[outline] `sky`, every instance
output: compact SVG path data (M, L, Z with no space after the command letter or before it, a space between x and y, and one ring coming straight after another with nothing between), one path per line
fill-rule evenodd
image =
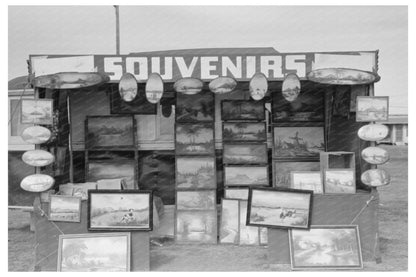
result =
M350 51L375 50L379 49L379 74L382 78L375 86L375 95L390 96L390 114L407 113L408 69L407 7L401 6L238 6L120 6L120 34L121 54L127 54L131 52L199 48L232 47L272 47L281 52ZM9 65L8 79L27 74L26 60L30 54L114 54L116 50L115 35L115 12L113 6L9 6Z

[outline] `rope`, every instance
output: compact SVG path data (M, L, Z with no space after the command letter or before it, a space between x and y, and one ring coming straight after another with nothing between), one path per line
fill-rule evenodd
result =
M354 218L351 222L350 225L352 225L356 220L364 211L374 199L375 198L373 194L370 199L366 201L366 203L363 207Z
M49 222L63 235L66 234L52 221ZM46 213L47 212L43 211L40 207L39 209L41 212L41 216L45 216L49 221L49 218Z

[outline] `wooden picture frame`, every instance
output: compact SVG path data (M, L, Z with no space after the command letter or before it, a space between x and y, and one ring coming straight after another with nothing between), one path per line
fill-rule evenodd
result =
M68 196L64 195L49 194L49 215L48 217L49 221L75 222L81 222L81 197Z
M215 122L215 107L214 94L209 91L203 91L199 93L194 95L187 95L180 93L176 93L176 105L175 116L176 122L184 123L189 122L189 123L206 122Z
M19 123L26 124L50 125L53 125L53 99L22 99L20 107L21 109L21 122Z
M88 190L88 231L151 231L153 228L153 195L152 191L138 190Z
M267 164L268 160L268 156L267 145L266 143L223 143L223 164L225 165L229 164L254 165L263 164Z
M265 120L265 108L264 101L260 100L261 101L245 100L223 100L221 103L221 119L224 121L240 120L249 121L251 120L256 121L261 121Z
M215 155L214 127L214 123L177 123L175 129L175 155Z
M321 270L325 269L329 270L344 269L363 269L363 261L361 247L359 230L358 225L335 225L317 226L313 225L309 230L289 230L289 243L291 267L294 270ZM326 259L322 259L322 252L324 252ZM342 249L348 247L348 252Z
M221 214L220 218L219 239L219 244L231 244L238 245L239 243L240 217L239 219L240 211L240 201L237 199L227 199L221 198Z
M324 189L321 171L292 171L290 172L291 176L290 178L291 184L290 188L295 189L307 190L311 190L316 194L322 194L324 193Z
M71 234L59 235L57 271L68 271L72 272L79 271L112 271L110 272L119 271L130 271L131 257L131 236L129 232L122 233L105 233L83 234ZM107 245L111 247L111 251L103 251L102 245ZM71 251L65 251L66 247L71 247ZM89 261L85 258L90 258L90 261ZM94 263L90 262L94 259Z
M324 169L324 188L325 194L355 194L356 190L355 169Z
M272 160L273 178L273 187L291 188L291 184L290 171L316 171L320 170L320 161L288 161Z
M288 229L292 228L305 229L309 229L311 222L312 211L313 191L307 190L272 188L250 188L249 194L247 220L247 225L252 226Z
M216 170L216 160L214 156L176 156L175 171L175 175L176 189L180 190L183 189L187 190L192 189L216 189L217 185Z
M222 126L222 133L224 142L263 142L267 141L267 137L266 122L224 122Z
M239 165L225 165L224 168L224 179L223 177L224 186L230 187L237 186L237 187L242 186L270 186L269 177L269 170L268 165L254 165L249 166Z
M389 96L357 96L356 111L356 122L371 122L388 121L389 111Z

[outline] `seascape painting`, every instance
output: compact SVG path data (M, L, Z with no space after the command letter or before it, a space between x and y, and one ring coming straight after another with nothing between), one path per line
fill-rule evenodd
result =
M102 179L115 179L124 178L126 185L128 189L135 189L135 168L136 164L133 159L119 159L115 160L90 160L88 163L87 182L95 182Z
M249 226L247 224L247 214L248 202L246 201L240 201L240 210L239 219L240 223L239 236L239 245L259 245L260 243L259 232L259 227Z
M178 189L205 188L216 188L216 178L215 157L177 157L176 162L176 185Z
M244 200L248 200L249 192L249 188L247 187L234 187L236 188L229 187L225 187L224 190L224 198L229 199L235 199Z
M257 189L252 189L252 194L249 198L249 209L248 224L254 226L292 228L299 228L308 229L310 224L310 218L312 191L264 189Z
M229 199L222 199L221 212L221 220L220 227L219 242L222 243L238 244L239 240L239 200Z
M214 122L214 106L215 108L214 99L214 93L206 91L193 95L185 95L181 93L177 93L176 104L176 122Z
M353 194L356 192L355 179L355 171L352 169L344 169L340 170L334 169L325 169L325 193L347 193Z
M53 125L53 99L21 99L21 123L27 124Z
M67 196L54 195L50 195L49 214L49 220L52 221L78 222L80 222L81 204L81 198L77 197Z
M176 206L177 210L212 210L216 209L216 190L200 190L196 191L177 191L176 202Z
M274 127L273 132L274 137L273 138L274 143L273 147L273 157L278 159L297 158L314 158L319 159L319 152L325 151L324 131L324 127Z
M261 142L267 140L266 127L266 123L246 122L223 122L223 132L222 130L223 137L223 141L256 141Z
M59 238L58 261L58 271L75 272L126 272L130 271L130 233L96 233L92 234L80 234L60 235Z
M217 244L217 210L201 211L182 211L178 210L176 214L176 218L175 239L177 243L182 244L192 243L197 244Z
M209 123L193 124L182 124L178 123L176 126L176 130L175 151L176 155L207 155L215 153L214 140L214 130L213 125Z
M257 101L235 100L224 100L220 103L222 104L221 109L221 116L223 121L232 120L265 120L265 109L263 101Z
M296 189L307 190L311 190L315 193L322 194L323 192L323 185L321 173L320 171L292 171L291 174L291 188Z
M388 119L389 101L389 97L381 97L361 96L357 96L356 113L356 121L360 122L381 121L387 121Z
M224 186L269 186L268 171L268 166L266 165L264 166L224 166Z
M267 148L267 144L223 144L223 164L258 164L267 163L268 159Z
M148 191L138 191L128 190L124 191L98 190L89 192L88 219L88 230L152 230L152 194Z
M293 269L359 269L363 267L360 239L358 231L358 226L312 226L310 230L291 230L289 234L291 265Z

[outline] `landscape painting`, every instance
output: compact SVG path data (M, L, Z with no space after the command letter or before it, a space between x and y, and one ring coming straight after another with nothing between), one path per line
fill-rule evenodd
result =
M49 214L49 220L52 221L76 222L80 222L81 204L81 198L79 197L66 196L56 195L50 195Z
M126 185L128 189L135 189L135 168L136 164L133 159L119 159L115 160L89 160L87 167L87 182L95 182L102 179L117 179L124 178Z
M213 124L209 123L191 124L182 124L178 123L176 126L176 130L175 151L176 155L209 155L215 153L214 138L214 133Z
M291 263L292 269L359 269L363 267L361 248L358 226L351 225L349 226L313 226L308 230L290 230L289 236Z
M152 230L152 214L153 210L152 205L152 192L148 191L126 190L122 191L106 190L98 190L94 191L89 191L88 204L88 230L143 230L148 231Z
M26 124L53 125L53 99L21 99L21 123Z
M268 166L266 165L264 166L224 166L224 186L269 186L268 171Z
M176 185L178 189L207 188L216 188L216 176L215 157L177 157L176 162Z
M258 123L254 122L223 122L223 132L222 130L223 137L223 141L246 141L261 142L267 140L266 128L266 124L261 122Z
M134 130L135 128L134 118L131 116L88 116L86 120L86 145L87 149L108 148L135 148Z
M223 144L223 164L258 164L267 163L268 159L267 148L267 144Z
M176 202L176 208L179 210L211 210L216 209L216 190L200 190L196 191L177 191Z
M273 132L274 137L273 138L274 143L273 146L273 157L279 159L312 158L319 159L319 152L325 151L324 131L324 127L274 127Z
M265 109L263 101L257 101L235 100L223 100L221 104L222 104L221 109L221 116L223 121L232 120L256 120L260 121L265 119Z
M359 122L382 121L388 121L389 101L389 97L385 97L357 96L356 113L356 121Z
M249 188L247 187L231 188L233 187L225 187L224 190L224 198L229 199L235 199L244 200L248 200L249 190Z
M220 227L219 242L226 244L239 244L239 200L229 199L222 199L221 212L221 220Z
M246 201L240 201L240 210L239 219L240 223L239 236L239 245L260 245L259 231L259 227L249 226L246 221L247 219L247 214L248 202Z
M76 272L126 272L130 271L130 233L105 233L81 234L59 235L58 257L58 262L57 271Z
M274 160L273 163L273 187L291 188L291 171L320 171L320 162L296 162L278 161Z
M291 174L291 188L295 189L308 190L312 190L314 193L321 194L323 193L323 185L321 173L320 171L292 171Z
M177 210L176 215L176 220L175 237L176 243L185 244L217 244L217 210L201 211L183 211Z
M215 106L214 101L214 93L207 91L206 92L202 92L195 95L186 95L181 93L177 93L176 102L176 108L175 112L176 116L176 122L214 122L214 110Z
M310 217L313 192L304 190L275 189L259 188L254 188L250 190L249 201L249 207L248 211L247 224L252 226L267 227L296 228L309 229L310 223Z
M356 192L355 177L355 173L354 169L344 169L340 170L334 169L325 169L325 193L340 193L353 194Z

